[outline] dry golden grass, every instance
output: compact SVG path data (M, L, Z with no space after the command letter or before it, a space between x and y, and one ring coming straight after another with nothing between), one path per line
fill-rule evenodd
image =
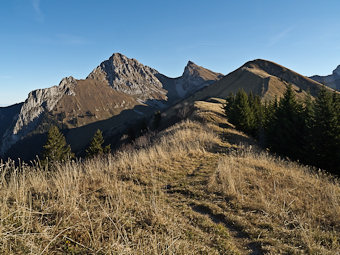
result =
M290 162L281 161L264 154L258 154L251 151L240 155L228 155L221 158L217 169L211 177L208 188L211 192L217 192L227 199L231 207L237 208L236 213L239 217L238 221L251 236L272 254L282 253L286 254L291 253L326 254L333 254L340 251L340 242L339 238L340 228L340 187L339 182L322 173L314 173L306 168Z
M219 138L211 132L204 130L199 124L191 122L185 122L167 129L153 146L137 151L120 151L115 157L99 158L82 162L72 162L57 166L47 171L43 169L24 166L17 168L10 162L1 166L0 207L1 220L0 231L0 253L9 254L93 253L106 254L195 254L205 250L207 255L216 253L207 239L205 243L197 240L206 238L203 234L196 234L195 227L187 227L191 224L187 218L182 216L167 202L160 181L159 168L165 167L177 158L191 154L204 154L205 148Z
M142 137L137 140L134 147L119 151L115 155L78 162L71 162L46 169L24 165L16 167L10 162L0 165L0 254L264 254L299 254L303 253L332 254L339 252L340 184L331 178L311 172L306 168L259 153L249 152L246 146L238 145L237 141L247 144L253 141L234 129L224 118L220 103L197 102L190 121L184 121L169 128L154 137Z

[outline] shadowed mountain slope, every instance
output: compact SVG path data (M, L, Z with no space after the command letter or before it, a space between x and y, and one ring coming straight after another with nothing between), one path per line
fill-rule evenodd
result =
M127 128L121 122L129 123L139 119L146 118L156 110L160 110L169 107L174 103L219 79L223 75L212 72L189 61L182 76L177 78L169 78L154 69L144 65L119 53L115 53L91 72L85 80L78 80L72 77L64 78L58 86L32 91L25 102L17 107L14 115L4 108L0 108L0 118L4 119L0 135L0 155L4 155L12 146L21 141L19 145L12 149L8 156L24 154L22 150L28 150L20 147L27 147L29 143L22 141L31 136L46 133L51 125L57 125L67 133L72 129L87 126L98 127L110 133L119 131L116 127ZM81 135L83 141L89 140L92 135L92 131ZM41 146L39 145L30 150L33 156L39 152ZM130 115L124 114L124 118L116 118L123 111L129 111ZM102 122L98 125L91 124L109 119L108 124ZM80 143L75 142L78 149Z
M332 73L331 75L323 76L316 75L309 77L312 79L325 85L329 87L337 90L340 91L340 64Z
M22 108L23 103L19 103L11 106L5 107L0 107L0 124L1 122L0 129L0 137L2 137L6 131L7 128L14 125L17 117L20 112L21 106Z

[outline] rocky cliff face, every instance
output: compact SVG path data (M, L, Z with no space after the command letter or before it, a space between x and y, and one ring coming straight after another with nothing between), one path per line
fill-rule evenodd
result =
M340 64L332 73L331 75L323 76L316 75L309 77L312 79L318 82L322 83L327 86L337 90L340 91Z
M103 62L89 74L85 80L77 80L72 77L64 78L58 86L33 91L29 94L27 99L12 117L11 121L6 122L6 127L2 127L0 137L0 155L3 154L17 142L22 140L38 130L46 130L45 126L51 119L66 128L71 129L79 128L118 116L124 111L124 122L135 121L137 117L133 114L125 114L129 110L135 111L140 118L144 118L155 110L170 106L175 102L187 96L221 78L221 75L199 66L189 61L182 76L177 78L170 78L161 74L156 70L142 64L119 53L115 53L107 60ZM92 135L85 132L81 139L85 141ZM114 128L116 124L112 119L108 128ZM102 130L107 127L98 124ZM122 122L117 124L122 127Z
M140 100L143 101L155 99L160 100L164 100L169 99L165 96L171 95L171 99L180 99L218 80L224 76L222 74L216 73L197 65L191 61L189 61L184 70L183 75L177 78L170 78L160 73L156 70L140 63L137 60L128 58L120 53L115 53L107 60L103 62L88 75L88 78L107 83L116 90L136 97Z
M142 101L157 99L162 100L166 99L166 95L167 91L164 89L162 84L155 75L160 74L156 70L142 64L137 61L138 60L128 58L120 53L115 53L107 60L103 62L88 75L88 78L107 83L113 88L118 91L121 92L138 97Z
M215 73L209 70L197 65L191 61L189 61L185 68L182 76L176 79L175 85L178 96L182 98L187 96L199 90L204 87L209 85L223 77L223 74Z
M3 135L2 140L0 151L1 154L5 152L8 148L16 142L23 136L24 136L34 129L38 123L39 118L43 112L51 111L61 98L65 95L74 95L73 89L77 82L73 77L67 77L62 80L58 86L54 86L50 88L44 89L40 89L33 91L29 93L28 97L22 106L13 127L9 127Z
M55 86L45 89L40 89L30 92L27 99L22 107L15 126L13 130L13 134L17 134L25 128L29 128L29 124L39 117L42 112L47 111L51 111L59 101L64 95L68 95L75 96L74 89L77 83L77 82L72 76L65 78L60 82L59 86Z

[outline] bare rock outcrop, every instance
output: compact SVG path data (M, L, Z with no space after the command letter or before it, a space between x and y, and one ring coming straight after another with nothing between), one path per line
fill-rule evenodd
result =
M167 91L164 89L162 84L156 76L159 72L138 62L137 60L128 58L120 53L115 53L107 60L103 62L88 75L89 78L108 83L111 87L120 92L121 92L138 97L140 100L145 101L149 99L166 99L166 95Z
M340 91L340 64L332 73L331 75L323 76L315 75L310 77L310 78L327 86L337 90Z
M182 76L176 79L175 85L178 95L182 98L187 96L209 85L223 77L223 75L219 73L216 73L197 65L191 61L189 61L185 68Z
M43 112L48 112L52 110L61 98L65 95L75 95L73 90L77 83L75 79L71 76L63 79L58 86L54 86L49 88L35 90L29 93L28 97L22 106L20 112L14 125L8 129L3 136L1 145L0 149L0 153L4 153L11 145L18 141L21 137L25 135L31 131L36 127L37 121Z

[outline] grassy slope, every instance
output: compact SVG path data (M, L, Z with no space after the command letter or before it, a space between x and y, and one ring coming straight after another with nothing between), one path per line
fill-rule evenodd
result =
M194 111L189 120L175 125L160 133L157 138L143 137L136 142L134 150L127 148L113 156L57 166L50 173L37 168L22 167L22 173L12 172L14 167L9 164L1 166L0 193L0 253L11 254L60 254L64 253L79 254L267 254L335 254L340 251L340 184L321 173L312 173L309 169L277 159L257 150L254 141L236 130L226 121L219 103L196 102Z

